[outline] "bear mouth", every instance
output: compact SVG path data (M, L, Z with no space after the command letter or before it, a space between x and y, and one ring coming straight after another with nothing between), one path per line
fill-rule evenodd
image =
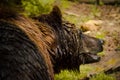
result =
M97 53L81 53L81 55L79 55L84 65L85 64L86 64L98 62L101 60L100 56L97 55Z
M96 55L98 54L88 53L87 55L93 59L93 61L97 62L100 61L100 56Z

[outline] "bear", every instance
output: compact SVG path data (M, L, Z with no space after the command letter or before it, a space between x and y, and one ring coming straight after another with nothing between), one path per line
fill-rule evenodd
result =
M53 46L54 40L55 36L54 38L53 31L49 28L44 26L49 26L42 23L37 23L41 26L38 27L33 20L27 17L23 16L20 12L22 11L21 0L1 0L0 5L0 47L0 80L54 80L54 75L51 62L50 59L49 52L48 52L51 46ZM41 30L38 28L41 27Z
M0 80L54 80L54 73L58 73L62 69L79 70L79 66L82 64L90 63L100 61L100 57L96 55L98 54L97 53L102 51L103 49L102 44L103 46L103 41L99 39L92 37L83 34L81 30L76 28L74 24L68 22L63 20L61 12L59 8L60 7L54 6L52 11L48 14L45 14L35 17L32 19L21 14L21 10L17 10L21 8L22 9L21 4L21 0L18 1L14 0L1 0L0 7L0 56Z
M54 71L55 73L59 73L61 69L77 70L78 72L80 64L84 64L96 62L100 60L100 57L96 55L98 54L96 53L103 51L103 46L102 46L104 42L103 40L83 34L83 32L75 26L76 25L62 19L62 16L61 11L58 6L54 6L52 11L48 14L43 14L35 17L31 17L34 19L45 24L49 25L55 33L54 35L55 35L57 40L56 43L57 46L53 53L50 53L51 59L53 66ZM50 50L53 51L53 50L54 49Z

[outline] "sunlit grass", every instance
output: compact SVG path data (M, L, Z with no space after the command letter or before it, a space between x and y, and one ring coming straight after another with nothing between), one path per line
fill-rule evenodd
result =
M104 52L100 52L99 51L98 56L102 56L100 57L105 56L105 52L103 51Z
M78 80L82 77L84 77L84 75L82 75L78 72L65 70L63 71L61 71L60 74L56 74L55 76L55 80Z
M118 60L114 58L110 59L109 59L106 64L111 65L115 65Z
M98 72L102 70L102 68L99 68L99 69L94 66L86 65L81 65L80 70L80 72L76 71L62 70L59 74L55 74L55 80L80 80L84 78L90 74L93 74L90 72L94 71L94 73L98 71ZM90 80L116 80L115 77L114 77L110 75L106 75L106 74L102 72L100 73L95 75L91 77L90 76Z
M60 6L59 4L60 8L64 9L70 7L72 3L73 2L71 2L67 0L60 0Z
M99 73L101 74L97 74L97 75L90 78L90 80L116 80L115 77L111 76L112 75L107 75L104 73Z
M72 23L77 24L80 22L80 18L77 17L73 15L64 15L65 20L66 20Z
M93 70L95 68L90 66L91 65L81 65L80 68L80 72L81 74L85 74L87 77L87 74Z
M96 17L96 16L100 16L101 15L100 10L96 7L98 6L92 5L91 8L91 14Z
M55 75L55 80L78 80L83 78L87 76L87 73L93 69L92 67L88 66L81 65L80 69L80 73L79 71L75 71L63 70L58 74Z
M96 34L96 38L103 39L105 38L106 34L103 32L97 32Z
M27 0L22 0L22 4L25 10L25 13L23 14L30 16L34 16L39 15L45 13L49 13L51 11L52 7L52 5L53 5L55 0L33 0L25 1Z
M85 78L87 74L83 73L85 74L81 73L80 73L72 71L65 70L63 71L62 71L58 74L55 75L55 80L79 80ZM116 80L115 77L111 76L112 75L107 75L104 73L100 73L96 75L91 77L90 80Z

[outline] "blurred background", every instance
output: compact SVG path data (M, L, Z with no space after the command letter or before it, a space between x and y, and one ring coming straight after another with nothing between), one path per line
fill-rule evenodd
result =
M105 50L97 55L100 55L101 57L101 61L96 63L84 65L84 64L80 66L80 73L78 72L65 70L60 72L60 73L55 75L55 80L83 80L83 78L87 76L93 75L95 75L90 77L90 80L120 80L120 0L28 0L30 1L23 0L23 2L22 3L25 9L25 13L23 13L24 15L32 17L37 16L41 14L49 13L54 5L58 5L60 8L62 12L63 18L64 19L76 25L76 27L80 28L84 33L101 39L105 40L104 49Z

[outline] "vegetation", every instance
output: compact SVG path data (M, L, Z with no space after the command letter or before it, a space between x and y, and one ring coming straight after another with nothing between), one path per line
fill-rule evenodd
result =
M80 80L86 77L89 73L95 69L94 67L87 65L82 65L80 69L80 72L75 71L63 70L58 74L55 75L55 80ZM94 76L90 77L90 80L116 80L115 77L114 77L110 75L106 75L106 74L102 72ZM96 70L97 70L97 69L96 68Z
M81 65L80 68L80 72L74 71L63 70L58 74L55 75L55 80L79 80L85 78L88 74L92 72L93 70L98 71L98 69L96 69L96 68L89 65ZM90 80L115 80L115 78L110 76L111 75L107 75L103 73L99 73L101 74L97 74L97 75L90 78ZM99 68L99 70L100 70L100 69Z
M61 71L60 74L56 74L55 76L55 80L77 80L85 76L81 74L79 74L79 72L70 71L66 70L63 71Z
M50 11L55 0L32 0L26 1L28 0L23 0L22 3L25 9L26 15L32 16L39 15L43 13L46 13Z
M57 5L61 7L62 8L67 8L69 5L71 3L66 0L28 0L30 1L26 0L22 0L22 4L25 10L25 15L30 16L35 16L46 13L49 13L53 7L53 5Z
M115 78L110 75L106 75L105 73L99 73L101 74L97 74L96 76L91 77L91 79L89 80L117 80Z

